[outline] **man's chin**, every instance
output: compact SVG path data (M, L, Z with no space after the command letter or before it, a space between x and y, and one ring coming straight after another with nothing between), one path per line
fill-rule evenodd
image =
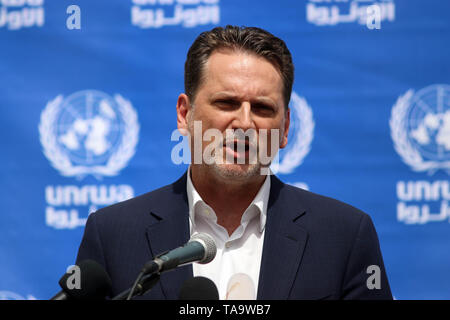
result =
M227 179L231 179L235 181L244 181L257 176L261 175L261 164L212 164L211 167L214 172L221 177Z

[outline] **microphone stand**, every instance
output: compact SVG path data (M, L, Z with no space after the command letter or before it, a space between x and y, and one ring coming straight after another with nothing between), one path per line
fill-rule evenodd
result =
M143 277L135 289L132 297L138 296L139 295L140 296L144 294L154 287L159 280L160 278L160 273L153 273ZM132 288L129 288L113 298L111 299L114 300L126 300Z

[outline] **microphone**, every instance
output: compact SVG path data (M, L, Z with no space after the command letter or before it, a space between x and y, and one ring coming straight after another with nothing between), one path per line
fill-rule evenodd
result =
M180 291L179 300L219 300L219 294L216 286L213 281L205 277L198 276L189 279L185 281Z
M149 287L145 288L141 283L143 278L145 279L147 275L158 274L162 272L171 270L179 266L194 262L205 264L211 262L215 257L217 250L216 245L212 237L205 233L198 233L193 235L189 241L183 246L177 248L165 253L158 255L155 259L150 261L145 264L130 290L126 299L128 300L137 295L141 295L148 291Z
M144 275L156 272L162 272L170 270L182 265L194 262L205 264L211 262L214 258L217 251L217 247L212 237L205 233L198 233L193 235L189 241L185 245L158 256L153 260L146 263L142 270L143 275Z
M80 284L79 288L69 288L68 283L69 277L76 276L76 270L73 275L69 273L67 273L62 276L59 281L59 285L63 289L49 300L98 300L103 299L111 294L112 290L112 284L109 276L101 265L92 260L83 260L77 265L79 269L79 278Z
M232 276L229 281L227 287L227 291L225 300L256 300L255 293L255 287L251 277L244 273L237 273Z

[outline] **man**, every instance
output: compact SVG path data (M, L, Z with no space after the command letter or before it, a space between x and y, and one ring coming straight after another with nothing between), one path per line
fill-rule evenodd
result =
M215 259L209 264L193 264L162 274L160 281L143 299L176 299L183 281L193 276L207 276L218 286L220 299L225 299L230 292L229 283L233 276L244 274L250 284L249 299L392 299L375 229L368 215L346 204L287 185L266 171L269 164L261 161L261 152L269 154L272 159L278 148L287 146L290 120L289 103L294 74L291 55L284 42L262 29L227 26L202 33L195 41L189 50L185 66L185 92L177 98L177 123L179 131L190 136L192 163L185 175L173 184L124 202L100 210L89 216L77 260L94 259L104 266L112 279L114 296L131 286L143 265L156 255L184 244L195 232L206 232L214 238L218 249ZM222 134L206 140L205 135L211 131ZM254 133L242 136L241 131ZM255 152L259 156L253 161ZM194 157L201 155L200 161Z

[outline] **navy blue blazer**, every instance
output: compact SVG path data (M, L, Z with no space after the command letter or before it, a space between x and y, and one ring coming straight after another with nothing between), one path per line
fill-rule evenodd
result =
M376 232L370 217L356 208L336 200L309 192L283 183L276 176L271 176L271 187L269 199L257 298L262 299L392 299L391 293ZM89 216L76 261L92 259L100 263L110 275L113 285L113 297L131 286L144 264L158 254L185 244L190 239L188 202L186 191L186 172L179 180L172 184L123 202L99 210ZM185 280L193 276L192 264L162 274L159 283L140 299L177 299L181 287ZM368 289L367 282L373 283L372 271L367 274L367 268L372 265L380 266L380 288Z

